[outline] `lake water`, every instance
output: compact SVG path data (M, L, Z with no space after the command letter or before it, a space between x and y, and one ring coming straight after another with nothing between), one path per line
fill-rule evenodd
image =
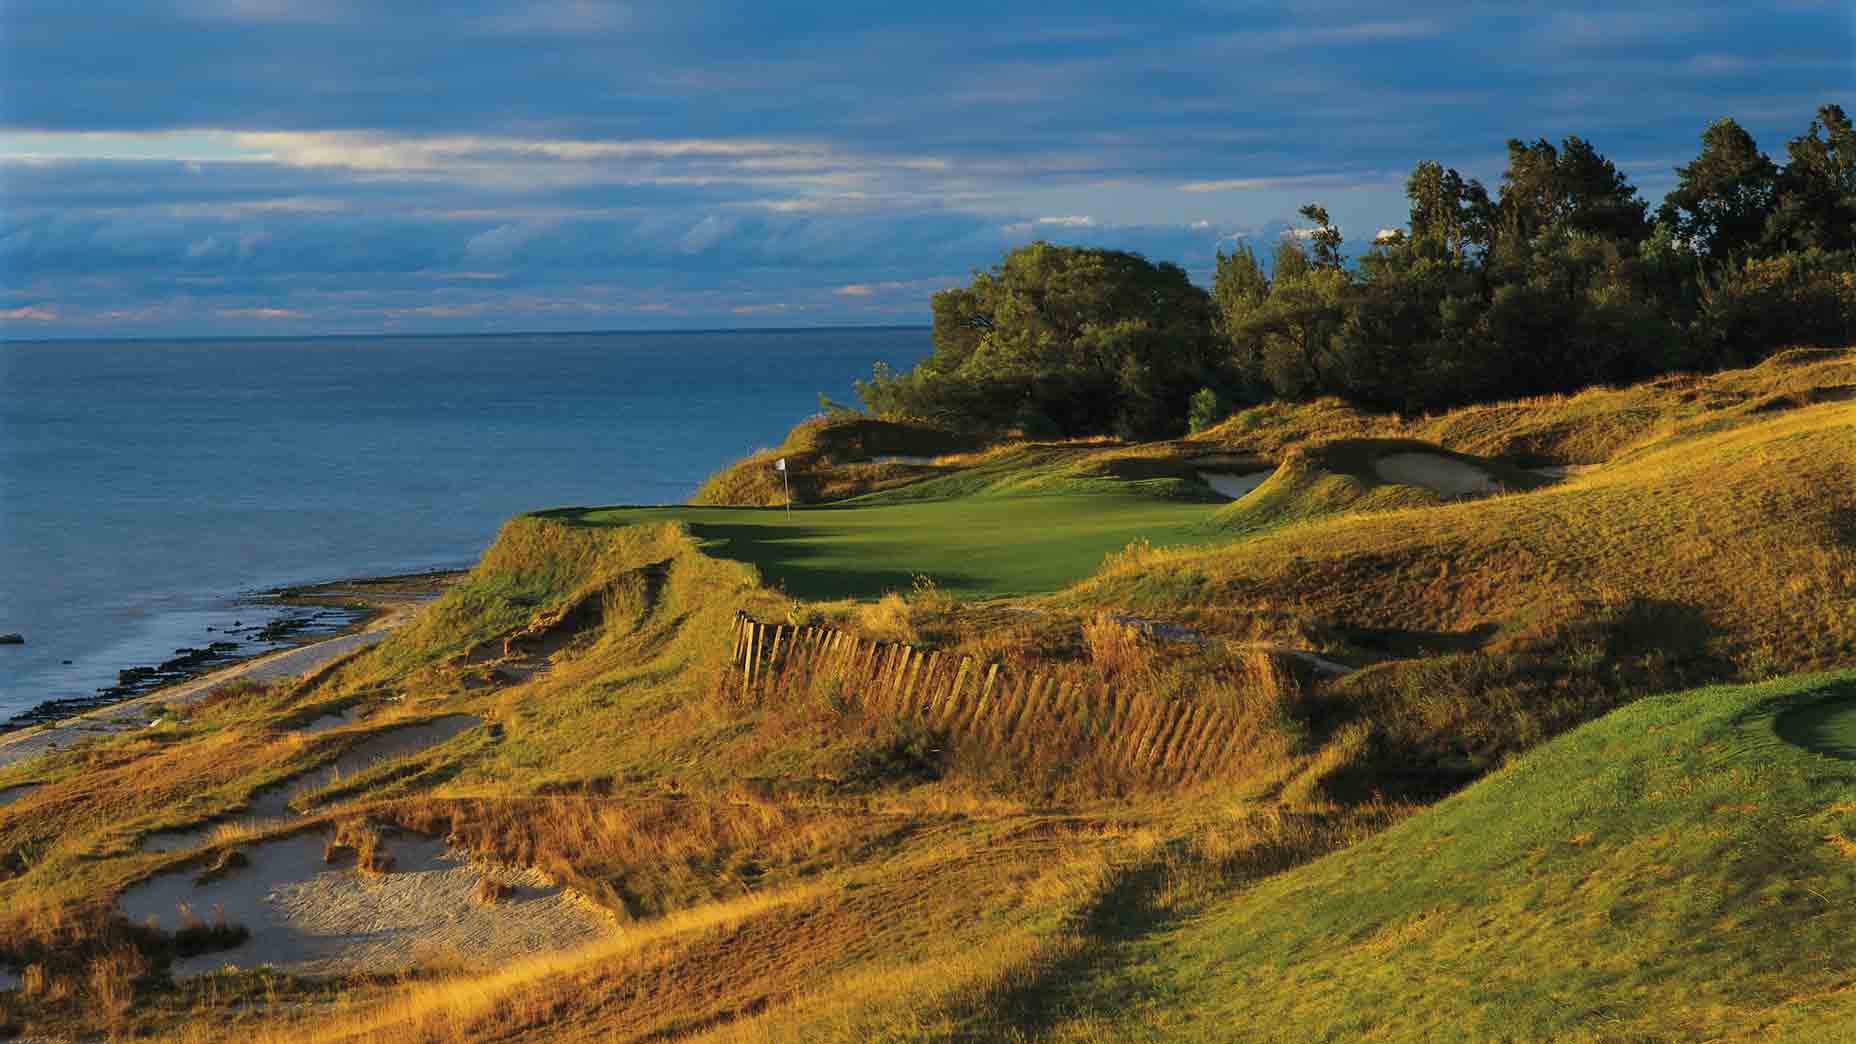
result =
M757 447L776 444L791 425L818 410L818 393L853 402L852 382L879 360L906 369L931 349L926 328L282 340L0 344L0 632L22 632L26 646L0 646L0 720L52 698L91 696L129 666L159 662L179 648L204 646L237 618L249 627L264 611L240 599L279 585L469 565L510 515L552 505L682 502L715 469Z

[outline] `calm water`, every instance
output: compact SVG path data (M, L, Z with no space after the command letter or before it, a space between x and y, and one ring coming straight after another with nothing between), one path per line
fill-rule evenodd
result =
M681 502L709 472L756 447L774 444L789 426L815 411L820 391L850 402L852 382L879 360L906 369L931 348L926 329L76 344L0 344L0 632L21 631L29 644L0 648L0 719L50 698L93 694L126 666L151 663L216 637L205 629L260 617L240 596L285 584L467 565L511 514L550 505Z

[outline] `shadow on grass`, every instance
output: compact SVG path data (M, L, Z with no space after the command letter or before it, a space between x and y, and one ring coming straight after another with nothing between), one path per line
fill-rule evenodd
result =
M1780 712L1773 721L1774 732L1787 743L1839 760L1856 761L1856 686L1834 688L1829 695L1806 704Z
M784 590L788 595L804 599L873 598L890 591L908 591L920 570L900 563L886 567L880 564L862 568L849 568L840 557L834 560L821 538L842 535L830 530L803 527L693 522L689 527L692 535L706 544L705 549L719 557L745 562L759 568L765 581ZM982 587L986 579L977 575L934 570L935 580L944 589L957 593Z
M1030 1039L1070 1019L1125 1010L1149 993L1132 977L1115 975L1112 970L1127 959L1120 947L1165 929L1177 919L1177 912L1164 907L1159 900L1167 884L1168 870L1164 860L1154 858L1123 871L1081 918L1078 930L1085 943L1073 953L1038 968L1035 974L985 994L962 1014L976 1030L988 1026L1010 1026Z

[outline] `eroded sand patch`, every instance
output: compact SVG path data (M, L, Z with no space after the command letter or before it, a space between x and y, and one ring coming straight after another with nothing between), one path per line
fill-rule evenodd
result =
M873 463L884 464L933 465L936 458L928 456L912 455L886 455L874 458Z
M291 730L295 735L311 735L340 728L355 723L363 707L356 705L339 712L332 712L317 718L298 728Z
M442 743L482 722L475 715L449 715L416 725L390 728L353 747L334 760L257 794L243 813L232 819L205 823L185 829L152 833L144 837L142 847L149 851L175 851L196 847L208 841L216 831L225 826L251 825L295 817L290 803L298 796L309 793L345 777L356 775L380 762L403 757Z
M487 866L449 849L443 841L400 834L383 842L395 869L380 875L324 863L325 836L306 833L246 847L249 864L205 885L196 885L194 867L161 875L125 892L117 904L126 917L142 923L153 917L166 930L180 926L182 903L198 918L211 922L221 908L228 923L246 927L251 937L238 947L181 960L173 967L176 975L200 974L232 964L245 969L265 964L303 974L338 974L353 971L389 971L444 957L511 959L542 951L569 948L616 929L612 917L534 870ZM512 894L497 904L483 904L472 895L486 876L512 887Z
M1379 458L1375 463L1375 470L1383 481L1426 488L1446 497L1463 497L1497 492L1500 487L1493 477L1481 468L1440 454L1409 452L1390 454Z
M1264 470L1248 473L1198 472L1198 477L1215 491L1234 500L1241 499L1266 481L1274 471Z

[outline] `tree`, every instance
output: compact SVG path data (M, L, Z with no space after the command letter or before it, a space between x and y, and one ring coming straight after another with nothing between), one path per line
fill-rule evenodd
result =
M908 374L883 376L859 384L859 393L870 410L915 414L965 424L1004 428L1028 417L1063 434L1090 434L1113 430L1146 438L1183 429L1187 402L1195 390L1213 383L1222 357L1211 336L1211 299L1175 264L1150 262L1135 253L1058 245L1038 241L1013 251L989 272L976 272L973 283L934 295L934 352Z
M1494 215L1488 192L1477 179L1465 179L1454 169L1447 169L1435 161L1422 161L1406 181L1406 193L1411 205L1409 215L1410 235L1413 240L1429 239L1440 242L1457 261L1462 261L1472 248L1479 252L1487 249Z
M1543 138L1530 145L1517 139L1508 140L1509 162L1500 191L1498 214L1500 233L1528 240L1554 228L1583 232L1634 244L1647 234L1646 206L1621 172L1584 139L1568 135L1557 149Z
M1807 132L1787 144L1787 163L1775 179L1776 205L1766 227L1768 251L1819 249L1834 251L1856 249L1856 130L1840 106L1832 104L1822 106Z
M1215 329L1227 342L1245 322L1267 298L1270 282L1256 254L1247 243L1239 243L1228 257L1221 249L1217 254L1213 280L1212 299Z
M1761 241L1775 202L1777 170L1771 159L1759 151L1753 138L1730 117L1715 121L1702 135L1702 151L1692 163L1676 168L1678 186L1667 195L1658 218L1672 227L1677 238L1704 257L1717 262L1752 251Z
M1299 214L1314 224L1308 238L1312 247L1313 263L1317 268L1340 269L1345 261L1340 252L1342 237L1338 228L1334 227L1325 208L1318 204L1310 203L1300 208Z

